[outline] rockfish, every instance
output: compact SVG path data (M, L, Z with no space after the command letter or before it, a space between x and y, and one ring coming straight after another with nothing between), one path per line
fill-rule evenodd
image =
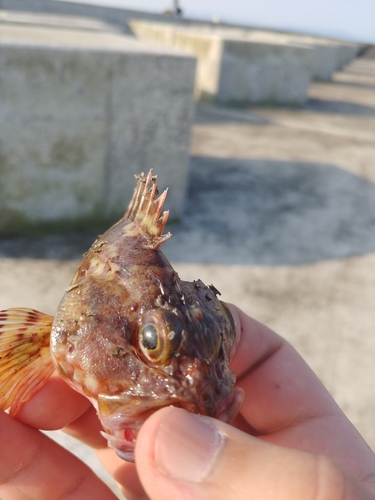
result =
M235 377L229 367L231 349L235 343L235 329L230 310L216 297L219 293L213 285L207 286L200 280L190 282L182 281L159 248L172 235L163 233L168 217L168 211L161 214L167 190L158 197L156 178L151 172L146 176L138 175L134 194L123 218L95 241L83 258L53 317L31 309L17 308L0 311L0 408L14 414L44 385L55 369L67 383L90 400L96 409L109 444L123 460L133 461L135 440L142 423L155 410L168 405L184 408L191 412L210 416L229 422L238 412L243 400L243 389L234 387Z

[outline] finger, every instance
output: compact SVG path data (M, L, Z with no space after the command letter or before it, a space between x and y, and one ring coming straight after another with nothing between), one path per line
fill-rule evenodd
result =
M117 481L119 489L121 490L127 500L145 500L145 492L139 478L138 473L134 464L126 462L118 457L112 449L108 448L102 449L96 451L97 455L103 465L113 478Z
M101 434L103 428L100 422L96 411L93 406L90 406L85 413L84 413L77 419L61 429L66 433L93 448L98 449L107 447L107 441Z
M236 383L244 389L245 397L241 411L241 415L249 427L242 422L240 428L269 442L315 453L322 453L334 459L359 474L368 474L368 463L374 464L374 455L358 432L345 416L317 377L297 352L283 339L267 327L259 323L234 307L233 315L238 315L236 322L242 329L241 338L232 364L238 378Z
M95 500L117 500L114 495L86 465L40 432L11 417L4 412L0 412L0 498L12 500L27 500L31 499L46 500L57 500L63 498L67 500L80 500L84 498L89 498Z
M169 407L161 410L150 417L143 426L138 437L136 447L136 462L139 474L147 493L152 500L166 500L172 498L176 500L203 500L215 498L215 500L237 500L253 498L260 500L275 498L279 500L348 500L374 500L374 496L336 464L324 457L265 443L259 439L249 436L227 424L207 417L198 417L180 409Z
M249 317L241 310L233 304L226 304L231 312L234 322L236 330L236 347L234 356L232 360L231 367L238 379L244 376L280 348L284 341L281 337L264 325Z
M232 305L232 313L235 318L235 324L241 327L241 335L238 347L232 362L232 367L237 377L237 385L243 388L245 393L245 398L241 413L248 423L260 434L268 434L300 422L325 415L339 413L339 408L316 376L296 351L283 339L264 325L249 317Z
M51 378L21 409L17 415L17 419L37 429L50 430L62 429L66 433L95 448L105 447L107 442L100 433L102 429L101 425L95 410L89 400L70 387L61 377L55 374Z
M70 387L60 376L54 374L48 381L28 402L23 405L21 409L17 414L17 419L33 427L46 430L52 430L59 429L69 424L84 414L91 405L89 400Z
M237 385L243 388L245 395L245 400L242 409L242 414L259 433L268 433L273 432L277 429L288 427L297 422L339 412L339 409L331 396L314 373L296 351L286 342L282 341L277 349L271 351L264 356L237 380Z

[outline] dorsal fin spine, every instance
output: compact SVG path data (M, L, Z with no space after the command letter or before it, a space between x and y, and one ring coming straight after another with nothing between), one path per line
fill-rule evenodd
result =
M136 175L137 183L133 196L123 218L132 221L149 237L149 247L154 249L158 248L170 237L170 233L162 234L168 219L169 212L167 210L160 216L167 194L167 188L158 198L157 178L152 173L151 169L145 178L144 174Z

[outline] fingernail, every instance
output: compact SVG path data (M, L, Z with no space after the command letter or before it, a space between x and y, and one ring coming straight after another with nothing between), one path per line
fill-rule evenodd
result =
M155 447L155 461L160 471L174 478L194 482L201 482L207 477L213 468L220 450L224 443L224 437L220 432L206 424L203 418L189 413L186 411L172 407L161 422L156 436Z

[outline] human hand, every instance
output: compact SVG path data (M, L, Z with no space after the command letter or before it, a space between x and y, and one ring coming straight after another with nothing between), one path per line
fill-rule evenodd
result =
M116 500L117 498L103 482L81 461L38 430L39 428L49 430L58 429L71 423L73 433L76 425L84 428L79 434L80 439L95 448L105 447L107 442L100 434L101 427L94 409L89 401L68 386L57 374L51 378L48 382L30 401L25 404L15 418L0 410L0 500L81 500L85 499L100 500Z
M158 411L146 421L137 439L136 452L137 467L118 458L99 434L100 424L90 403L58 378L54 378L25 405L17 416L21 423L0 412L0 496L5 500L33 499L52 500L63 497L72 500L86 498L111 500L116 498L84 464L31 427L49 429L65 427L66 431L97 449L102 462L120 484L129 500L148 498L153 500L178 499L238 498L277 499L374 500L374 455L297 353L283 339L233 307L238 330L243 329L239 346L232 367L245 391L245 401L240 415L231 426L208 418L198 418L179 409L169 408ZM208 466L201 466L206 459Z
M339 408L315 375L292 347L275 333L231 306L238 332L242 329L239 345L231 366L237 377L237 385L245 390L245 399L241 412L231 426L207 417L196 417L183 410L171 407L159 410L146 421L138 435L135 453L139 478L148 495L144 496L133 465L124 463L107 450L98 452L104 464L123 486L129 500L148 498L155 500L221 500L247 499L268 500L375 500L375 458L373 453Z

